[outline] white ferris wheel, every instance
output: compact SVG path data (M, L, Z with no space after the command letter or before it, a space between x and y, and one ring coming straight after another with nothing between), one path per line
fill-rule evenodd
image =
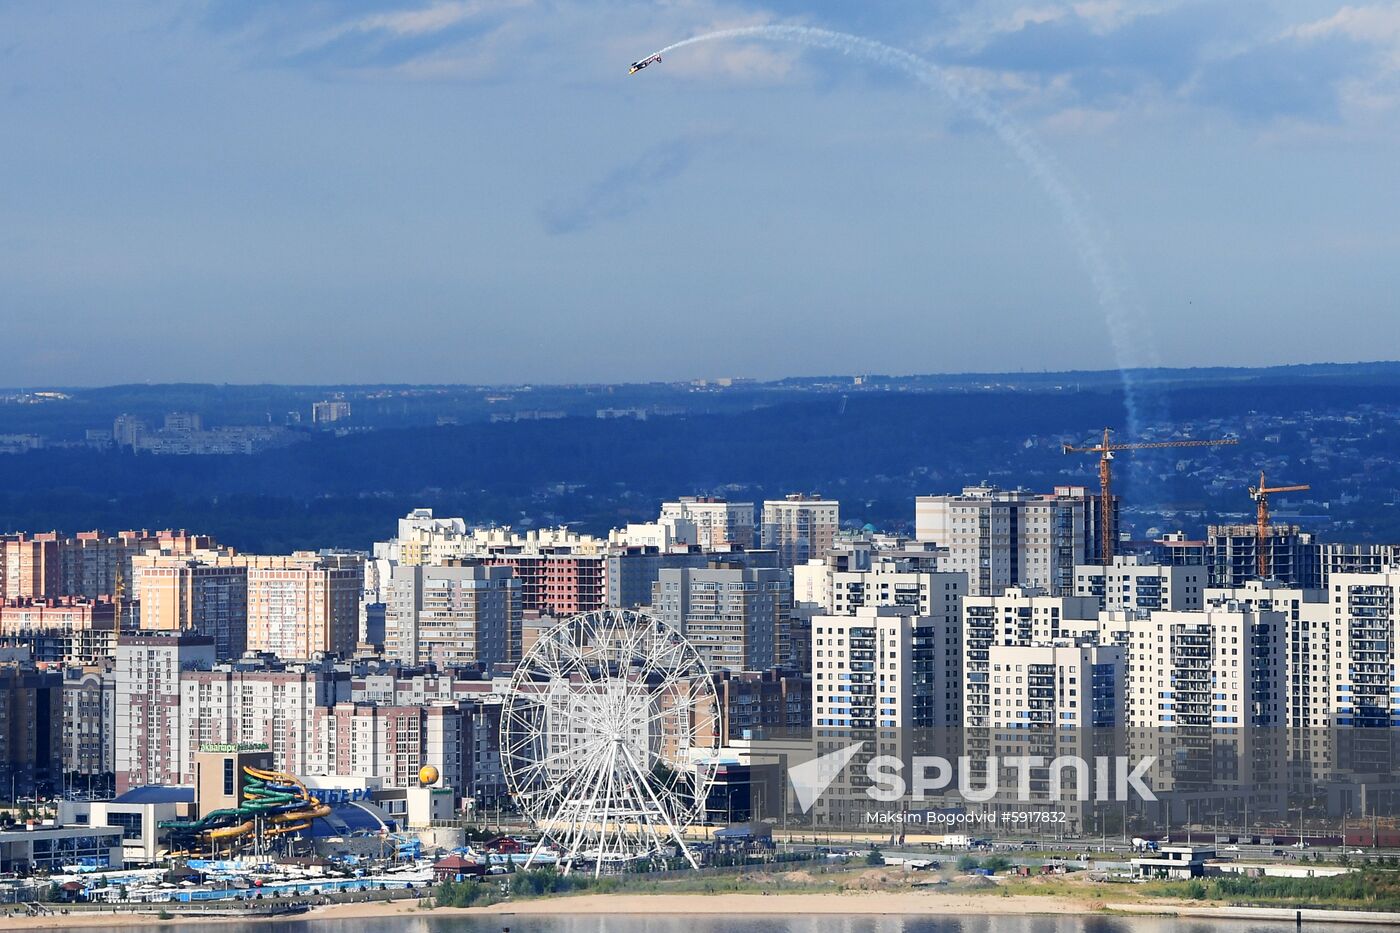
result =
M633 860L658 859L672 847L694 867L698 866L685 841L685 828L701 819L713 771L703 762L719 748L718 702L714 684L701 658L679 632L652 616L635 611L608 609L576 616L543 633L516 669L501 715L502 763L512 796L542 835L527 865L552 849L563 872L571 872L577 862L591 866L595 874Z

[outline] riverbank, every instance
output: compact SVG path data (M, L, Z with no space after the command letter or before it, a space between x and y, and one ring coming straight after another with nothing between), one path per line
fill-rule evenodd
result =
M300 915L260 919L249 915L205 918L176 915L171 921L159 921L154 914L89 913L35 917L0 917L0 925L7 929L71 929L88 927L149 926L170 922L229 923L349 920L468 916L813 916L937 916L1126 915L1176 917L1213 920L1294 921L1298 911L1286 908L1257 908L1170 902L1094 901L1060 896L963 894L931 891L848 891L820 893L724 894L583 894L504 902L482 907L425 909L414 901L354 903L319 907ZM1304 922L1400 925L1400 914L1363 911L1302 910Z

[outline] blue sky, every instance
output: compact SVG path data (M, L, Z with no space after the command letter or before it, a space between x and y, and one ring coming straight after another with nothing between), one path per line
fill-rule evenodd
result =
M9 350L3 385L96 384L130 381L436 382L621 381L736 375L1103 368L1118 361L1203 365L1395 358L1400 326L1400 4L1141 0L880 3L574 0L90 2L0 3L0 311ZM705 30L772 23L846 30L906 49L941 65L1038 140L1084 213L1132 327L1115 352L1099 293L1058 205L999 138L944 97L866 61L772 42L736 41L689 46L630 79L628 61Z

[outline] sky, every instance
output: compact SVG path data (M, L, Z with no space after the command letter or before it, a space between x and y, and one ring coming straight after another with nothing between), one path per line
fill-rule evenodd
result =
M1125 365L1244 365L1395 358L1400 319L1400 3L1131 0L895 0L877 3L708 0L208 0L0 1L0 322L6 353L1 385L35 387L144 382L609 382L828 374L1095 369ZM950 84L930 88L875 60L766 39L692 44L630 78L627 64L675 41L714 30L775 23L854 33L921 56Z

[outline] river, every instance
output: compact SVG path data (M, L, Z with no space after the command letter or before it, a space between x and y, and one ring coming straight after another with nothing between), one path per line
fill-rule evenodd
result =
M421 916L333 920L300 920L217 925L170 922L151 924L164 933L506 933L733 933L1216 933L1293 933L1297 928L1290 922L1239 920L1201 920L1148 917L1058 916L1005 916L933 917L849 916L835 915L779 917L569 916L565 917L495 916L452 917ZM1363 933L1368 929L1386 930L1395 928L1308 922L1303 927L1305 933ZM112 933L133 933L134 927L84 927L84 933L111 929Z

